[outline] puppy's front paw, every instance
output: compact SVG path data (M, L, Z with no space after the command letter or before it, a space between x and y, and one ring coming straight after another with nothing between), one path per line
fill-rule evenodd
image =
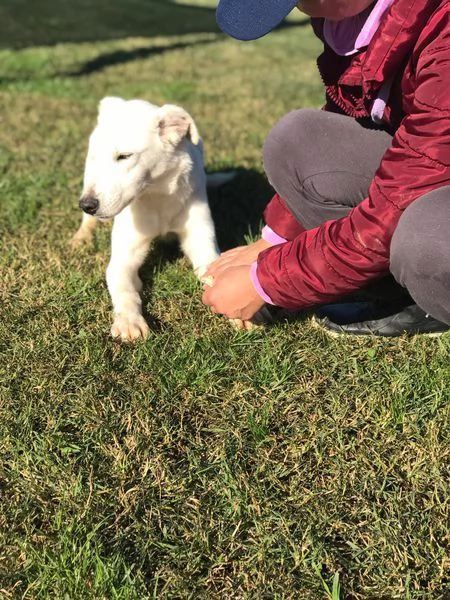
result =
M69 241L70 248L75 249L85 244L89 244L92 240L92 232L89 230L80 228L72 237Z
M251 320L244 321L240 319L230 319L231 323L235 329L242 330L250 331L268 324L272 322L272 317L270 312L266 306L263 306L252 318Z
M139 314L133 314L129 315L123 314L116 314L111 329L111 336L115 339L119 339L124 342L128 342L140 340L144 340L148 336L149 328L144 318Z
M252 322L250 321L246 321L239 319L229 319L229 321L235 330L244 330L249 331L253 329L254 327Z
M76 248L84 244L92 242L93 236L93 232L98 224L98 220L94 217L84 214L82 222L79 228L76 232L72 237L69 243L72 248Z

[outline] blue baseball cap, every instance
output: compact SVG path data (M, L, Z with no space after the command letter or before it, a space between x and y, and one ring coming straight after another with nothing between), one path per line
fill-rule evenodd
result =
M263 36L280 24L283 19L290 13L297 4L299 0L220 0L216 12L217 23L222 31L235 38L244 41L257 39Z

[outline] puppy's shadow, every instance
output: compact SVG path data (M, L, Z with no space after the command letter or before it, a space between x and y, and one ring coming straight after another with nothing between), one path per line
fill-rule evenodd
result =
M177 237L169 234L168 236L155 239L152 243L151 249L147 258L138 272L143 282L143 288L141 293L142 299L142 309L143 315L151 330L160 333L167 330L169 325L161 320L153 313L148 311L147 307L152 305L153 288L155 275L156 272L164 268L164 265L175 262L183 255Z
M208 187L208 198L220 250L224 251L237 246L244 245L260 234L263 222L263 211L274 192L264 175L253 169L236 168L232 170L237 175L227 183L216 187ZM166 264L175 262L183 255L178 240L174 235L155 240L148 257L140 270L140 274L144 282L143 295L143 310L144 316L152 330L160 332L169 326L160 320L153 314L146 311L144 307L152 305L152 294L154 274Z

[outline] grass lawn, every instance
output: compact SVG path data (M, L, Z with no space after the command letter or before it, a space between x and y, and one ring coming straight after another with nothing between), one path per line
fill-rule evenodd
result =
M109 339L110 305L103 276L109 255L109 225L100 227L92 244L74 253L66 244L81 220L78 205L87 137L95 121L98 100L108 94L181 104L193 114L205 141L207 170L238 169L237 179L210 197L222 249L242 243L257 233L263 208L271 194L261 167L261 145L274 122L291 109L322 104L321 84L313 61L320 47L301 18L258 43L240 44L217 32L211 0L175 4L166 0L2 0L0 14L0 598L85 600L94 599L269 599L444 600L449 598L450 336L430 339L329 339L306 319L248 333L236 331L201 305L199 286L188 264L172 245L156 244L145 267L144 305L153 330L145 344L121 345Z

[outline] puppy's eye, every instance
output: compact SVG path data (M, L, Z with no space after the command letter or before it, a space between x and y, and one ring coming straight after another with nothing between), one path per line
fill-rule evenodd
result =
M131 153L121 153L117 155L116 158L117 161L125 160L129 158L134 154Z

